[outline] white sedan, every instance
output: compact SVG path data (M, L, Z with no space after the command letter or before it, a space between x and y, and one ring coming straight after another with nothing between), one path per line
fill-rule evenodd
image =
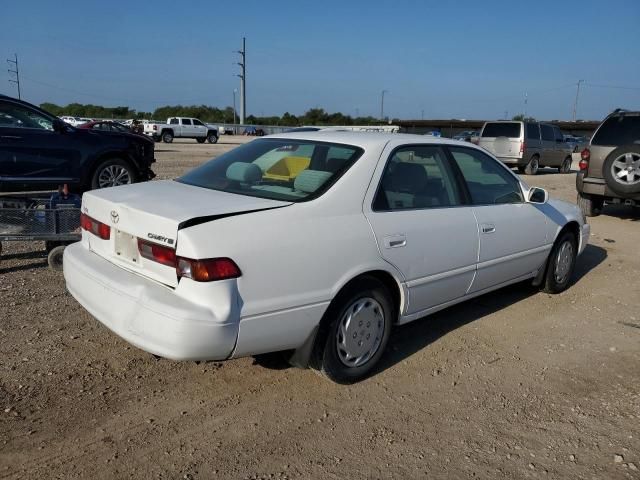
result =
M318 368L336 382L352 382L367 376L382 357L392 328L512 283L528 280L554 294L569 287L577 256L587 244L590 229L576 205L549 199L545 190L528 186L489 153L471 144L425 136L328 131L291 133L253 140L201 166L174 181L157 181L85 192L82 207L82 240L64 250L64 274L69 292L97 319L125 340L155 355L178 360L221 360L278 351L289 351L292 364Z

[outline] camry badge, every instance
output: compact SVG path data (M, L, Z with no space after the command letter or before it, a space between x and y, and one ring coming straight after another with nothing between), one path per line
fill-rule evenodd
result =
M115 211L111 211L110 213L111 219L113 224L117 224L119 220L119 214Z

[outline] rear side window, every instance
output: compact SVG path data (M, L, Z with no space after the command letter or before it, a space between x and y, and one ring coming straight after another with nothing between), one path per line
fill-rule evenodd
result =
M487 123L484 128L482 132L482 137L501 137L518 138L521 136L521 132L522 124L518 122L497 122L495 123Z
M541 130L541 134L542 140L549 141L555 141L554 131L552 126L543 124L541 125L540 126Z
M561 131L558 127L553 127L555 136L555 141L558 142L564 142L564 137Z
M182 122L183 125L190 125L192 124L190 119L183 119Z
M448 147L455 161L460 169L468 187L473 205L487 205L513 203L523 203L523 197L519 183L516 178L494 159L478 150L460 147Z
M444 151L441 147L434 146L416 145L401 148L395 151L387 163L372 208L377 211L434 208L461 205L461 197L458 185L455 181L455 177Z
M535 123L527 123L526 126L526 138L530 140L539 140L540 138L540 131L539 124Z
M640 142L640 115L633 115L621 116L619 115L608 118L601 126L596 133L592 140L592 145L614 146L627 145Z
M177 124L179 123L177 118L173 118L170 120L170 124Z

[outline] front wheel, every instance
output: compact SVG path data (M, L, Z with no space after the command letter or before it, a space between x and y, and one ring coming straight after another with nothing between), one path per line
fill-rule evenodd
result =
M207 139L210 144L214 144L218 142L218 136L214 133L210 133L207 138Z
M104 188L134 183L136 180L135 171L128 162L117 158L112 159L108 159L99 164L95 170L91 182L91 188L94 189Z
M547 293L559 293L565 290L569 285L575 266L577 255L577 243L575 235L570 232L564 232L556 242L553 247L549 258L543 291Z
M326 313L328 322L327 327L319 336L314 353L314 364L328 378L338 383L346 384L358 381L366 377L376 366L383 354L389 339L395 311L390 295L386 287L376 279L367 277L353 284L336 298Z
M572 158L570 156L566 157L561 165L558 169L559 173L564 174L570 173L571 169L572 162Z

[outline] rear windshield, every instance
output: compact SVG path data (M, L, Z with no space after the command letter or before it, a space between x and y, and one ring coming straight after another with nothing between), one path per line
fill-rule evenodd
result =
M522 124L517 122L500 122L496 123L486 123L481 136L484 137L502 137L519 138L521 135L521 128Z
M632 144L635 142L640 142L640 115L618 115L610 117L606 120L597 131L592 140L591 145L616 146Z
M361 148L347 145L305 140L277 139L260 139L252 141L208 162L177 179L180 183L221 191L276 200L293 201L303 201L318 197L323 193L342 175L348 170L363 153Z

